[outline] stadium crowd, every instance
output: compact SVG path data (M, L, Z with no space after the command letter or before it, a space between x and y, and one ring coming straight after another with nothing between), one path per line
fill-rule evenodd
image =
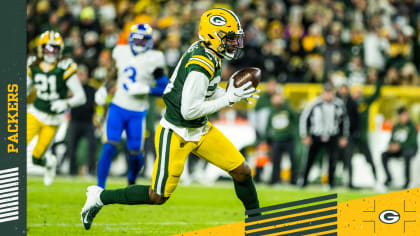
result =
M239 68L253 66L261 68L263 72L263 81L268 83L267 90L257 105L256 110L268 108L270 112L266 119L279 118L274 114L280 110L286 110L294 130L266 133L277 127L265 127L265 131L259 134L258 143L270 142L278 154L285 150L290 153L293 168L297 168L293 160L296 151L289 149L300 141L297 129L299 125L298 109L291 106L280 92L275 88L277 84L292 83L324 83L324 93L333 91L330 86L338 88L338 95L344 101L343 110L348 110L343 121L348 118L349 128L346 142L337 139L345 153L352 153L351 149L355 146L365 155L376 178L376 171L369 153L366 137L367 114L357 108L362 104L369 106L378 97L381 85L420 86L420 78L418 73L420 66L416 61L420 61L420 3L415 0L340 0L274 0L200 1L182 0L178 1L125 0L30 0L27 4L27 32L28 54L36 54L36 37L48 28L62 33L65 45L62 55L71 57L78 63L79 73L86 73L89 78L92 86L96 87L109 76L113 75L111 52L115 45L126 43L130 26L136 23L149 23L154 29L155 48L164 51L169 76L189 44L198 39L197 34L199 18L204 11L212 7L222 7L233 9L238 13L245 31L245 47L241 57L228 63L222 77L227 78ZM350 94L351 86L365 84L376 85L378 94L363 101L360 94ZM393 145L394 139L388 152L383 155L384 166L393 152L401 151ZM271 184L279 182L280 167L275 167ZM410 147L411 152L399 155L412 157L417 150L417 144ZM267 121L267 126L274 125L282 126L285 124ZM309 146L318 143L303 139L304 144ZM153 133L153 115L148 130ZM297 173L292 173L292 183L296 183ZM94 174L92 159L88 173ZM74 161L72 167L72 174L77 173ZM404 114L406 108L400 108L398 115ZM72 147L77 146L73 136L71 136ZM319 138L321 144L324 135L315 135ZM387 183L391 181L387 171ZM273 158L278 166L279 161ZM407 145L399 142L399 146ZM74 120L73 126L78 126ZM87 105L94 106L92 102Z
M110 50L118 43L124 43L127 39L129 26L135 23L149 23L155 30L155 46L164 52L170 73L182 53L191 42L197 39L198 19L203 11L211 7L226 7L237 11L244 27L246 38L246 47L240 60L232 62L233 70L238 67L254 66L263 68L265 81L273 77L280 82L303 82L316 83L345 78L349 84L371 84L379 72L385 70L385 83L393 85L419 85L418 66L414 62L420 60L420 49L418 3L414 0L397 1L393 0L266 0L256 1L248 0L226 1L158 1L144 0L140 1L122 0L117 1L107 0L31 0L27 5L28 51L35 50L35 38L46 29L58 30L65 37L65 46L64 55L71 55L77 62L88 66L90 76L99 79L104 78L110 59Z

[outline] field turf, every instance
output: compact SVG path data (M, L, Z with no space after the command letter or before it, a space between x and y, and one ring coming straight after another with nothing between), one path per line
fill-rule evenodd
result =
M27 218L28 230L28 235L40 235L44 236L55 235L144 235L168 235L242 221L244 217L244 211L240 202L236 197L232 183L227 181L219 182L213 186L202 186L195 184L187 186L179 186L166 204L159 206L148 206L144 205L134 206L112 205L104 207L98 215L89 231L84 230L80 220L80 212L85 200L85 192L87 187L96 183L96 179L58 177L50 187L44 187L41 176L28 176L28 214ZM257 185L261 206L265 206L327 194L328 192L322 191L321 187L310 187L306 190L302 190L288 186L272 188L265 185ZM369 191L362 192L358 191L350 191L340 188L335 191L338 195L338 202L360 198L376 194ZM108 181L107 188L117 188L125 186L125 179L119 178L113 178ZM152 181L142 179L139 184L148 184Z

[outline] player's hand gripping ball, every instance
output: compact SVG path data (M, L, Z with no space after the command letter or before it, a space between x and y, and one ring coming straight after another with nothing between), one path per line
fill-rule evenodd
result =
M253 82L252 83L252 87L257 88L258 85L261 80L261 71L259 68L255 67L251 67L247 68L244 68L237 71L231 76L233 79L235 88L239 88L240 87L249 81Z
M238 101L243 100L251 104L248 98L253 98L257 99L259 96L252 93L259 93L259 90L256 89L261 79L261 69L254 67L248 67L250 68L245 68L237 71L230 77L226 91L229 101L232 104Z

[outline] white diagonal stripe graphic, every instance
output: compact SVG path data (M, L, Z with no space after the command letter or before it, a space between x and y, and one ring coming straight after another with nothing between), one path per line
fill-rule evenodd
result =
M0 189L0 193L4 193L14 191L18 191L19 190L18 187L11 187L13 188Z
M7 203L3 204L0 204L0 209L3 208L7 207L14 206L18 205L18 202L16 201L14 202Z
M5 194L0 194L0 199L8 197L17 196L18 194L18 192L13 192Z
M0 223L5 222L17 220L20 218L18 216L14 216L12 217L0 219Z
M11 197L13 198L0 199L0 203L8 202L13 201L18 201L18 197Z
M15 172L11 173L0 175L0 179L12 177L14 177L18 176L18 172Z
M14 183L9 183L0 185L0 189L11 187L16 186L18 186L18 182L12 182Z
M4 179L0 180L0 183L6 183L11 182L18 181L18 177L14 177L12 178Z
M10 216L18 215L18 211L13 211L15 212L3 213L5 214L0 214L0 218L2 218Z
M0 170L0 174L9 173L10 172L14 172L18 171L18 167L14 167L16 168L4 169L6 170Z
M11 168L3 170L0 170L0 223L5 222L19 220L19 196L18 198L19 192L19 167L14 167L16 168Z
M12 207L0 209L0 213L2 213L12 211L17 211L18 210L18 206L14 206L16 207Z

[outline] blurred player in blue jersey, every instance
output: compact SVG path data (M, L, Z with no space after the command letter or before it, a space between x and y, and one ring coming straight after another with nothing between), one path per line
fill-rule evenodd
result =
M128 183L133 185L144 163L144 158L141 152L144 123L148 107L148 95L161 96L168 82L168 78L164 73L165 62L163 53L152 49L153 45L152 28L146 24L137 24L132 26L129 36L129 45L118 45L113 49L112 56L118 71L116 85L116 91L109 108L107 117L104 137L105 141L99 161L97 171L98 181L97 185L105 189L105 184L111 165L112 159L116 152L117 146L121 139L122 132L125 131L129 153ZM113 80L109 80L96 92L95 97L96 103L100 105L104 104L108 91L112 84Z

